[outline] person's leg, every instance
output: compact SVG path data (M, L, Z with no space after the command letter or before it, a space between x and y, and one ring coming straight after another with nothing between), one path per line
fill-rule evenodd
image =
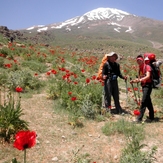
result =
M148 99L147 107L149 111L149 118L150 120L154 120L154 110L153 106L150 95L151 95L152 89L153 88L149 88L149 92Z
M104 95L105 107L107 108L111 108L111 94L112 88L111 84L109 80L108 79L105 83L104 89L105 91L104 92L105 94Z
M151 92L149 88L148 87L144 87L142 88L143 94L140 108L139 111L140 109L140 114L137 118L138 121L142 121L146 108L148 104L148 102L150 95Z
M112 93L115 105L116 109L116 112L121 114L122 113L122 109L120 105L119 98L119 92L118 81L116 80L111 82L114 82L112 83L113 87Z
M106 108L105 103L105 91L103 87L102 94L102 108Z

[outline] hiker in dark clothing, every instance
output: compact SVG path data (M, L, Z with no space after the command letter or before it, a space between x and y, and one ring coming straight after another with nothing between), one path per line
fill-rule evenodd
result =
M119 90L117 78L119 77L125 80L128 78L123 76L122 75L120 69L120 65L115 61L118 59L118 55L114 52L112 52L108 54L107 53L108 61L104 64L102 73L104 81L105 81L104 84L105 96L104 102L105 100L105 106L108 112L111 108L111 96L113 96L114 103L115 105L117 115L118 114L122 114L123 112L123 111L120 105L119 98Z
M11 36L10 38L10 42L13 43L14 38Z
M143 96L142 97L140 108L140 113L134 122L138 122L136 123L142 122L142 121L146 108L147 107L149 111L149 118L144 121L147 122L152 122L154 119L154 110L150 95L151 95L152 89L152 85L151 68L148 63L148 57L144 60L143 56L138 55L136 59L139 66L139 77L135 79L130 81L130 83L136 83L140 82L142 87Z

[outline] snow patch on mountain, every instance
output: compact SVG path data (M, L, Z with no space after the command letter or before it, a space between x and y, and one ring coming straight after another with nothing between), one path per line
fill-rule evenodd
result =
M32 30L36 28L37 28L38 33L39 32L48 30L48 28L55 29L60 29L65 28L66 31L70 31L72 30L71 27L76 26L77 29L82 28L82 25L88 22L88 23L92 21L94 24L95 22L94 27L96 23L96 21L107 21L107 25L118 26L113 29L118 32L120 32L121 28L119 27L124 27L128 29L124 32L132 32L134 31L130 28L132 27L124 26L123 26L117 23L123 20L125 16L130 15L132 15L124 11L119 10L114 8L98 8L83 14L85 15L75 17L67 20L63 22L59 23L56 24L56 23L50 26L46 26L40 25L31 27L26 30ZM90 28L90 26L86 27L89 28ZM98 26L98 23L97 24Z

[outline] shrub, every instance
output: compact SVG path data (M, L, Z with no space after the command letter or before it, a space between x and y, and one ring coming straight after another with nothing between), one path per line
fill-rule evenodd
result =
M16 102L15 98L14 100L14 95L11 95L11 92L9 91L7 96L7 100L2 104L0 104L0 136L6 141L10 142L11 138L12 139L16 132L18 132L20 130L27 129L28 123L20 118L23 114L20 103L21 103L21 99L18 95L18 101Z
M10 72L8 75L7 84L8 84L12 87L13 91L17 86L20 86L24 89L22 90L26 90L30 89L34 90L38 89L43 86L43 82L42 82L37 78L31 75L30 71L27 69L23 70L18 70L14 72Z
M1 58L0 56L0 67L3 67L4 65L4 58Z
M43 63L36 61L32 61L34 60L30 61L23 61L22 65L23 67L27 67L33 71L43 73L41 72L45 72L47 68L47 66Z

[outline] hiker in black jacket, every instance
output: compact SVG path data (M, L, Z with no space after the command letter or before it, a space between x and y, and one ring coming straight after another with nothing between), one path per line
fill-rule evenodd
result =
M105 108L106 106L107 111L111 111L111 96L113 96L114 103L115 105L117 115L118 114L122 114L123 112L123 111L120 105L119 98L119 90L117 78L119 77L125 80L127 80L127 77L125 77L121 74L120 67L120 65L115 61L118 59L118 55L114 52L112 52L108 54L107 53L108 61L104 64L102 74L105 81L104 87L105 93L104 99L105 103Z

